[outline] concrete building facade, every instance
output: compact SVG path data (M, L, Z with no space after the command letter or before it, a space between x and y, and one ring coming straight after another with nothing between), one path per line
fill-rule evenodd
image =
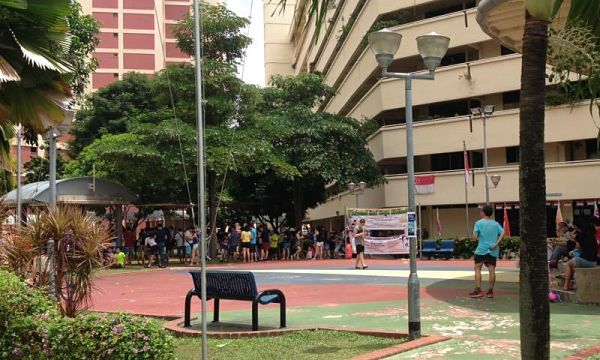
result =
M359 207L375 208L407 206L406 147L404 108L404 84L402 79L381 79L378 65L366 42L366 34L373 29L387 28L404 36L390 71L420 71L425 69L416 47L416 37L434 31L451 38L450 48L433 81L414 81L413 86L415 165L417 175L435 175L434 193L416 195L422 210L422 224L432 236L437 235L436 214L440 214L441 236L463 236L470 232L466 224L463 140L467 146L474 182L467 186L470 207L468 213L470 225L479 217L477 206L486 202L483 168L483 118L471 116L471 108L494 105L495 113L487 119L489 174L501 175L500 185L490 190L490 200L494 205L499 221L506 207L511 223L511 233L518 234L519 99L521 56L486 36L475 21L476 2L459 0L337 0L328 11L319 37L315 38L315 20L308 17L307 0L288 3L288 9L281 15L275 9L276 5L265 2L265 72L267 77L276 74L290 75L311 71L323 72L326 83L337 88L336 94L325 101L319 110L360 119L374 119L380 128L368 138L368 146L387 180L383 185L368 189L357 197ZM593 205L600 197L600 163L597 152L597 130L588 103L569 105L564 100L549 97L546 112L546 155L548 231L553 236L558 201L564 218L591 217ZM308 212L307 221L337 228L342 227L345 208L356 207L356 196L341 189L332 189L332 196L327 202ZM593 116L599 117L595 108Z

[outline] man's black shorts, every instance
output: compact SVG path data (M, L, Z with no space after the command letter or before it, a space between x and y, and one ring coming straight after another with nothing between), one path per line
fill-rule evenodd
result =
M475 264L479 264L483 262L485 266L496 266L496 264L497 258L489 254L481 255L474 254L474 258Z

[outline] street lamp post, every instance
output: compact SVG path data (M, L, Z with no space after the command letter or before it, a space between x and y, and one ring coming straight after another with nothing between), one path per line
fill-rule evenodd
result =
M433 32L420 36L416 39L418 50L429 72L424 74L417 72L407 73L387 72L394 59L394 55L400 47L402 35L388 30L385 29L368 34L369 46L375 55L379 65L382 69L382 78L397 78L404 79L405 87L406 133L408 186L408 210L413 213L416 209L413 140L412 86L412 80L434 80L436 69L440 64L448 49L450 38ZM410 238L410 274L408 282L409 332L409 339L419 339L421 335L420 310L420 300L419 296L420 286L417 274L416 255L416 238Z
M484 105L483 109L479 107L471 109L471 113L475 116L482 116L483 126L483 132L484 154L484 165L485 187L485 197L486 205L490 205L489 195L489 191L490 187L489 185L488 162L488 158L487 135L487 118L493 115L495 109L495 105ZM494 187L498 186L496 184Z
M358 183L358 185L352 182L348 184L348 189L350 193L355 195L356 197L356 208L359 208L359 195L363 193L367 186L366 182L362 181Z

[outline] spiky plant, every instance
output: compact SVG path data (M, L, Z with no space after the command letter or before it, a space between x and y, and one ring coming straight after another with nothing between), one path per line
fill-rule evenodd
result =
M83 310L87 309L89 305L93 288L93 275L95 270L103 267L103 252L109 242L109 235L103 227L97 224L95 220L82 209L74 206L61 206L55 210L42 212L20 233L20 241L32 244L35 256L40 256L45 253L49 238L54 240L56 292L59 299L60 309L64 316L73 317Z

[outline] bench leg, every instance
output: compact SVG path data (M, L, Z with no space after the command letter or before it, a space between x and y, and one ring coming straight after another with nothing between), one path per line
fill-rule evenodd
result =
M214 300L214 307L213 318L213 322L219 322L219 313L220 303L220 299L216 298Z
M258 301L254 300L252 304L252 331L257 331L258 329Z
M191 300L194 295L192 291L189 291L186 296L185 301L184 322L184 327L190 327L191 325L190 316L191 318Z
M285 297L281 296L280 299L280 328L286 328L286 302Z

